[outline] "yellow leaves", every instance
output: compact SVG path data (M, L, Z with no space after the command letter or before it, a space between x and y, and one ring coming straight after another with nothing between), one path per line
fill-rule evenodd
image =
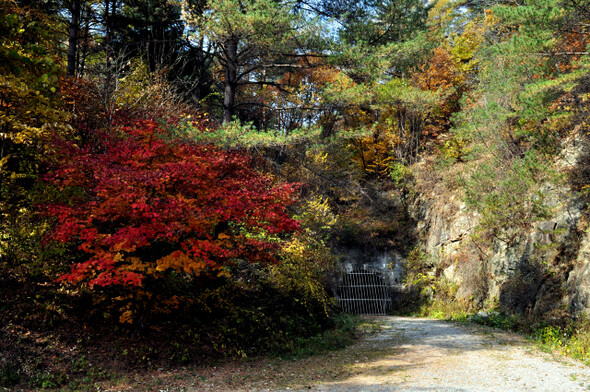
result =
M462 161L463 157L469 152L469 141L458 137L455 137L445 142L445 143L441 150L445 158L452 159L456 161Z
M0 157L0 171L1 171L3 167L9 160L11 156L12 155L5 155L7 156Z
M428 21L431 28L435 31L439 31L443 34L447 31L457 27L456 26L461 24L462 20L464 17L463 12L459 10L464 4L464 0L438 0L431 3L431 7L428 13Z
M8 141L15 148L28 148L41 140L43 136L64 127L66 116L62 111L56 109L47 92L41 93L37 84L38 80L31 75L26 73L16 74L11 74L7 72L3 72L0 64L0 127L2 131L0 138ZM4 49L0 46L0 52Z
M343 73L337 73L331 83L329 83L325 91L327 97L333 100L347 100L355 102L362 101L366 98L362 86L357 85L349 76Z
M387 176L391 162L395 159L393 153L395 148L405 144L407 136L404 131L395 124L394 118L395 112L389 111L382 114L382 122L376 125L374 134L355 141L353 142L356 154L353 158L366 173L381 176Z
M315 166L325 169L328 167L328 154L325 152L319 149L308 149L305 154L307 159Z
M497 27L500 23L500 18L498 18L495 14L493 10L494 9L488 9L484 11L484 18L483 22L484 24L484 28L487 30L491 28L492 27ZM502 27L505 29L508 27Z
M303 258L307 250L306 244L300 241L299 237L295 237L283 247L283 251L288 255L295 259Z
M312 194L307 197L306 203L302 206L300 215L294 216L294 219L300 221L305 230L308 234L313 236L323 230L329 229L337 223L338 219L336 215L332 211L330 206L328 197L316 194ZM298 236L294 236L291 241L285 244L283 250L288 254L297 255L302 256L304 249L300 248L301 244Z
M456 37L455 37L453 46L450 50L451 57L455 63L456 67L463 73L472 73L477 67L479 61L475 58L475 54L483 42L484 32L484 25L480 23L470 22L465 28L464 33Z

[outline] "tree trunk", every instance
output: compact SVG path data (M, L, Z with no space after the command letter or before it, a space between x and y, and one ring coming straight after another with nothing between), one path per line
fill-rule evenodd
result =
M237 83L237 73L238 69L237 64L237 49L238 43L237 39L233 38L227 41L225 49L226 59L226 72L223 107L223 123L227 124L231 122L235 112L235 98Z
M111 93L112 85L112 60L113 52L112 54L113 34L113 18L115 14L116 6L116 0L105 0L105 11L104 15L105 31L105 53L106 57L105 88L105 103L107 108L110 108Z
M78 62L78 66L77 73L78 77L83 77L85 69L85 64L88 51L89 47L90 31L89 32L90 26L91 13L92 11L89 5L87 3L86 7L86 11L83 19L84 26L82 40L82 47L78 54L79 55Z
M76 68L77 63L76 59L78 38L79 25L80 13L80 0L72 0L70 5L71 17L69 28L69 33L67 63L67 75L71 77L76 76Z

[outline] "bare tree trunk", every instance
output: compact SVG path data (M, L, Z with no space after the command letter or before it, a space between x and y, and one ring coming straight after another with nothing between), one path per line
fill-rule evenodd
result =
M112 85L112 62L113 50L112 46L114 37L113 36L113 18L115 14L116 6L116 0L105 0L105 12L104 16L105 28L105 53L106 57L105 84L105 101L107 108L110 106L110 102Z
M90 23L92 11L88 3L86 7L86 12L84 16L84 25L82 47L78 54L78 67L77 74L79 77L83 77L85 70L85 64L89 46Z
M71 16L69 27L69 33L67 63L67 75L71 77L76 76L76 59L78 39L79 24L80 14L80 0L72 0L70 4L70 8Z
M226 72L223 107L223 123L226 124L231 122L235 112L235 98L237 83L237 73L238 69L237 64L237 49L238 43L237 39L233 38L227 41L225 49L226 53Z

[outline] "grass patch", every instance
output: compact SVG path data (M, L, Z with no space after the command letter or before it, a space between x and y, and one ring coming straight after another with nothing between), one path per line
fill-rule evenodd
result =
M552 326L539 326L534 332L534 337L540 347L546 351L557 352L582 361L585 365L590 365L590 320L586 315L584 317L574 321L566 327Z
M444 320L462 321L466 320L469 316L464 306L455 301L447 301L436 299L426 306L421 307L414 315L421 317L426 317Z
M374 327L372 323L358 316L343 313L333 316L334 328L330 329L319 334L308 338L296 338L289 344L284 347L278 354L281 358L295 360L319 354L324 352L342 349L348 346L354 342L360 332L367 331Z
M527 334L530 335L530 331L526 329L530 327L524 317L516 315L507 315L500 312L493 311L488 313L486 312L469 315L465 321L487 326L503 330Z

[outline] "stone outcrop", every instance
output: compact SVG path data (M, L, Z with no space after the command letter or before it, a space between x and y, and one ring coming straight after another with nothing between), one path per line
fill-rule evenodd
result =
M468 208L462 200L460 188L453 190L439 186L419 193L408 206L410 213L417 224L421 248L431 260L434 275L457 286L456 299L468 302L475 307L497 304L506 310L521 313L533 312L537 314L550 315L561 313L576 314L590 311L590 234L586 229L586 203L566 184L558 186L546 184L542 187L545 203L551 209L551 218L534 223L512 241L495 240L484 244L473 238L480 220L479 215ZM583 157L588 155L589 147L580 140L569 140L555 166L562 173L577 170Z

